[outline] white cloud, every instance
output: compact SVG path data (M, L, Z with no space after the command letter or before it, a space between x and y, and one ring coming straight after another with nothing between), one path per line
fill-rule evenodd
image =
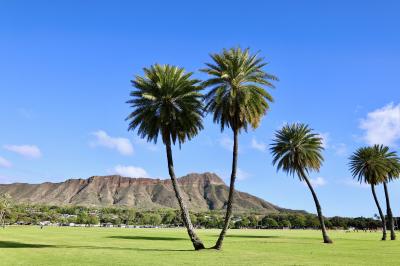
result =
M236 176L237 180L241 181L247 179L252 175L239 168L237 170Z
M0 183L3 184L8 184L14 182L14 178L12 178L8 176L4 176L0 174Z
M12 163L6 159L0 156L0 167L8 168L12 166Z
M141 177L149 177L148 173L142 168L133 166L131 166L117 165L113 170L112 172L119 175L126 177L134 177L132 178Z
M251 142L251 146L252 148L262 152L266 152L267 148L267 145L263 142L258 142L255 137L253 137Z
M313 186L314 187L318 187L326 185L326 182L324 178L322 177L318 177L314 179L312 178L311 177L310 182Z
M89 144L93 147L95 147L99 146L117 150L120 153L124 155L129 155L133 154L134 150L132 145L129 139L125 138L117 137L113 137L109 136L106 132L102 130L95 131L97 132L91 133L97 138Z
M334 151L336 155L341 156L345 156L348 154L347 145L344 143L332 143L329 131L324 133L318 133L322 140L322 147L326 149L329 149Z
M42 155L40 150L37 146L33 145L4 145L4 149L8 150L9 151L14 152L25 157L36 159L36 158L40 158Z
M147 150L155 152L156 151L158 151L158 149L157 145L153 144L154 143L149 142L142 138L135 138L135 144L137 144L145 147Z
M213 140L210 136L206 135L204 136L203 136L201 140L203 140L199 143L201 143L201 145L212 147L213 147L215 142Z
M353 179L349 178L350 179L342 182L341 183L347 186L349 186L359 188L370 188L370 185L369 185L365 183L360 183L357 181Z
M391 145L395 145L400 138L400 104L396 105L396 106L392 103L391 103L381 108L368 113L366 118L361 120L359 127L365 131L363 136L363 140L370 145L377 144Z
M220 146L227 150L232 151L233 151L233 143L234 143L233 139L227 136L228 135L223 135L223 136L219 141Z
M340 144L336 144L331 147L335 150L335 154L341 156L346 156L348 153L347 145L343 143L338 143Z
M327 148L329 147L330 138L330 134L326 132L324 133L319 133L318 135L321 137L322 141L322 147L326 149Z
M231 173L231 169L227 170L227 169L223 170L216 170L214 171L218 176L222 178L227 185L229 185L230 181ZM242 181L247 179L251 177L252 175L249 173L241 169L242 168L237 168L236 175L236 181Z

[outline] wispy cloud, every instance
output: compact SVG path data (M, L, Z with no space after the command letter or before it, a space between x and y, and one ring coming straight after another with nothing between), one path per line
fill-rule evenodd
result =
M142 168L141 167L131 166L118 165L113 168L112 173L120 175L126 177L134 177L132 178L141 177L149 177L148 173Z
M381 108L367 114L367 117L361 120L359 126L364 132L363 139L366 143L370 145L377 144L392 145L396 145L398 140L400 139L400 104L396 105L391 103Z
M242 181L249 178L251 175L251 174L239 168L237 170L236 176L237 180Z
M315 178L310 178L310 182L313 186L314 187L318 187L325 186L327 184L326 180L322 177L319 177Z
M117 137L113 137L109 136L106 132L102 130L98 130L98 131L92 133L92 134L95 138L95 140L91 141L90 144L91 147L97 147L99 146L117 150L120 154L125 155L129 155L133 154L134 150L132 145L129 139L125 138Z
M321 137L323 149L324 147L325 149L329 147L330 138L330 134L327 132L323 133L319 133L318 135Z
M223 135L222 138L219 139L219 142L220 146L229 151L233 151L233 139L226 135Z
M23 108L19 108L17 111L19 115L26 119L33 119L35 116L34 112L31 110Z
M7 184L15 182L15 178L9 177L10 176L5 176L0 174L0 184Z
M370 188L370 185L364 183L360 183L353 179L349 178L350 179L340 182L340 183L345 185L348 186L359 188Z
M43 155L42 154L39 148L35 145L4 145L4 149L18 154L28 158L36 159L41 157Z
M329 132L326 132L322 133L318 133L322 140L322 147L327 150L331 150L334 151L335 155L341 156L345 156L348 154L347 145L344 143L337 143L332 141L331 138L330 134Z
M225 183L229 185L231 174L231 169L227 170L229 169L222 170L218 169L219 170L214 170L215 173L224 180ZM253 175L241 169L242 168L237 168L236 175L236 181L242 181L247 179L251 177Z
M348 149L346 144L342 143L337 143L339 144L332 145L332 149L334 150L336 155L340 156L344 156L348 155Z
M0 156L0 167L8 168L12 167L12 163L3 157Z
M251 141L251 147L256 150L263 152L266 152L267 148L267 146L264 142L258 141L257 140L254 136Z
M149 142L142 138L135 138L134 143L143 146L145 148L150 151L154 151L152 152L158 151L158 149L157 145L154 144Z

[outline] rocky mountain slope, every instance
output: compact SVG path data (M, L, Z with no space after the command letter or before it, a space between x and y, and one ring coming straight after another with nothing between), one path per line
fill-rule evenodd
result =
M0 193L9 193L16 202L23 203L61 205L106 206L124 206L145 209L168 208L178 208L177 202L175 196L171 183L169 179L165 180L145 178L130 178L113 175L111 176L94 176L87 179L70 179L64 182L58 183L27 184L23 183L6 184L0 185ZM190 209L194 211L219 210L224 209L228 195L228 188L221 178L212 173L205 173L201 174L190 174L178 179L183 195ZM243 192L236 192L235 199L234 210L239 211L278 212L284 210L262 199Z

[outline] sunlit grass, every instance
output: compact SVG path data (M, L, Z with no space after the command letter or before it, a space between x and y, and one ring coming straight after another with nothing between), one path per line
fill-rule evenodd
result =
M179 265L183 264L198 265L269 265L273 264L288 265L398 265L400 261L400 241L380 241L380 232L366 232L350 233L331 231L329 233L335 243L331 245L323 244L320 231L298 230L230 230L227 237L222 251L204 250L199 252L193 251L184 229L134 229L112 228L70 228L46 227L42 230L38 227L10 227L0 230L0 265L86 265L90 264L101 265ZM217 237L218 230L197 230L207 246L212 246Z

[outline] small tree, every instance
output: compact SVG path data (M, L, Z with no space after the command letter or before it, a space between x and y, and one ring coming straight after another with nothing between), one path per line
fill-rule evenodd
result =
M77 216L77 223L80 224L87 224L88 218L89 218L87 212L85 211L81 211Z
M275 228L279 227L279 226L276 220L272 218L268 217L264 217L262 221L263 226L266 226L268 228Z
M5 193L0 195L0 222L4 229L5 225L5 217L6 213L10 211L11 207L11 196L7 193Z
M160 225L162 221L162 217L159 215L161 214L155 213L154 214L150 214L149 218L151 226L152 225Z
M289 220L283 220L280 222L280 226L281 226L285 228L290 228L291 226L291 224Z
M86 221L88 225L95 225L99 224L99 217L98 219L97 215L92 214L88 216L87 221Z

